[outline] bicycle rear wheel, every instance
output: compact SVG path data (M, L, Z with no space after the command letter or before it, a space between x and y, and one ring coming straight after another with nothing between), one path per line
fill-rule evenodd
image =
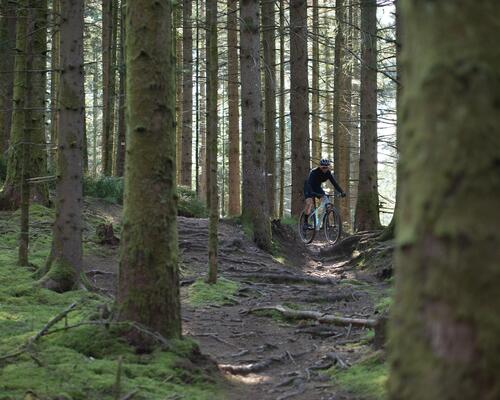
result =
M306 244L308 244L312 242L315 236L316 230L316 219L312 213L309 217L309 221L306 220L305 216L305 212L302 212L299 219L298 228L299 235L302 241ZM309 228L305 229L306 222Z
M342 232L342 226L339 212L335 208L331 208L324 216L323 225L324 232L326 240L330 243L334 244L338 242L341 236Z

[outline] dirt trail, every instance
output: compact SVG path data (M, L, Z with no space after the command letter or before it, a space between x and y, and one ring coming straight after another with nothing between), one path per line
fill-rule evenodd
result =
M337 362L352 363L370 349L367 340L368 331L363 328L320 325L311 321L291 321L248 312L250 308L280 304L287 304L292 307L351 317L370 317L374 315L374 298L386 287L379 283L363 284L364 279L345 266L345 260L328 262L314 257L304 248L296 245L294 257L298 265L285 265L255 247L238 227L223 223L219 227L219 275L240 282L240 287L234 300L223 306L192 307L186 301L188 284L195 278L206 275L207 265L207 220L179 217L179 244L182 261L181 270L185 285L181 290L183 327L185 335L198 341L202 352L227 368L254 365L266 366L257 372L232 374L224 372L229 382L227 399L305 399L309 400L330 399L352 399L349 395L343 392L322 372ZM112 293L116 284L117 250L112 248L86 258L86 271L95 271L89 275L100 288ZM331 278L331 284L321 284L306 282L272 282L260 275L270 273L309 277ZM317 247L312 249L312 253L319 253Z

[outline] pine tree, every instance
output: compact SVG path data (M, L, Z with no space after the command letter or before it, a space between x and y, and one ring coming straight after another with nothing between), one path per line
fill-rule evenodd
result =
M303 0L290 0L290 66L291 70L290 77L291 146L292 176L292 202L291 211L293 216L298 216L302 212L304 203L303 192L304 182L307 177L310 165L309 136L308 78L307 23L307 2Z
M182 130L181 159L180 184L190 188L192 184L192 124L193 92L193 62L192 49L193 45L192 30L192 0L183 0L183 5L182 10L183 14L182 61L183 66L182 73Z
M229 141L229 216L235 216L240 215L241 211L240 203L241 191L240 152L240 138L239 119L240 115L239 108L239 85L238 78L239 62L238 64L237 14L238 0L228 0L228 5L227 28L228 32L227 36L228 42L228 116Z
M355 230L371 230L380 228L377 171L377 51L377 14L377 5L376 0L361 0L361 17L362 49L360 111L361 115L361 133L359 167L359 179L355 219Z
M58 140L56 196L55 202L56 218L53 227L53 233L52 252L47 264L47 272L41 281L45 287L58 291L66 291L75 288L79 281L82 268L82 215L83 195L82 191L83 169L84 91L83 31L84 21L84 0L60 0L61 11L60 30L60 68L59 75L60 91L58 107L59 113L59 127Z
M139 322L169 338L178 338L181 334L181 328L178 271L177 212L175 170L175 71L176 67L173 50L172 3L152 0L127 0L126 24L126 57L127 79L126 85L127 121L125 188L121 258L117 301L120 312L119 319Z
M243 172L243 201L242 214L244 222L252 228L254 242L261 248L267 250L271 250L271 235L266 195L265 164L265 141L262 120L262 108L259 47L259 4L257 0L241 0L240 5L240 48L242 119L242 128Z
M401 154L400 182L401 187L397 218L396 289L390 334L391 358L390 399L407 400L500 399L500 373L498 351L500 347L499 284L500 235L498 231L498 205L500 201L500 115L498 111L500 87L500 50L496 44L500 11L496 0L483 1L479 7L477 1L436 2L430 7L423 7L420 0L406 0L401 3L404 24L403 75L400 146ZM467 35L459 35L456 28L467 26Z

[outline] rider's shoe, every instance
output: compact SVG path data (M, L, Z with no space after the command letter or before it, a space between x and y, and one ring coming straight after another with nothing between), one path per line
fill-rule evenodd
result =
M303 231L311 230L313 229L312 225L311 225L306 222L305 222L302 227Z

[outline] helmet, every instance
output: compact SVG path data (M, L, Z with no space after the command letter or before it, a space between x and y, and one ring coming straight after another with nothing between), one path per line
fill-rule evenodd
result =
M322 166L330 166L330 160L326 159L321 159L319 165Z

